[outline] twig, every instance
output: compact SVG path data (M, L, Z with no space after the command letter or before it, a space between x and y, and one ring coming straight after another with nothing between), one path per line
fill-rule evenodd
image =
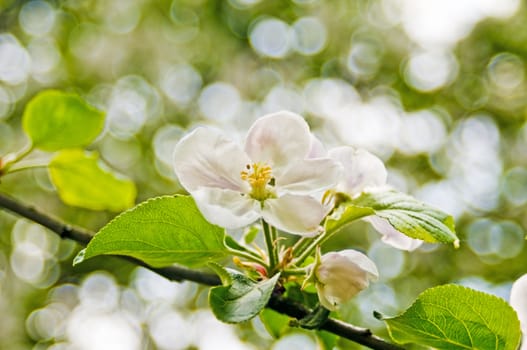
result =
M87 245L93 236L93 232L66 224L60 220L37 210L27 205L4 194L0 193L0 207L8 210L20 216L35 222L49 229L64 239L70 239L83 245ZM321 329L376 350L403 350L402 347L392 344L380 338L373 335L369 329L361 328L352 325L335 319L330 318L322 325ZM173 266L161 268L154 268L147 265L143 262L134 258L124 257L124 259L140 266L142 266L172 281L181 281L186 280L210 286L215 286L221 283L217 275L180 267ZM268 307L280 313L299 319L304 317L311 311L303 305L278 295L273 295L269 302Z

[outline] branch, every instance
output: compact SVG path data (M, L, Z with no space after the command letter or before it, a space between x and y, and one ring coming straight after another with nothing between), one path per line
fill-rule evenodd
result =
M64 239L70 239L85 246L88 244L95 233L87 230L69 225L55 218L37 210L4 194L0 193L0 208L4 208L13 213L37 223L49 229ZM402 347L389 343L382 339L373 335L369 329L360 328L335 319L330 318L322 325L321 329L376 350L403 350ZM126 257L120 257L125 260L130 261L135 264L146 268L172 281L181 281L186 280L209 286L215 286L222 283L217 275L175 266L160 268L154 268L137 259ZM273 295L269 302L268 307L278 312L295 318L300 319L308 315L311 311L301 304L285 298L279 295Z

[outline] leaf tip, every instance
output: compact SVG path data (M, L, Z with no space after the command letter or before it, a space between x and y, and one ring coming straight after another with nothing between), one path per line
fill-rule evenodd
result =
M85 260L86 248L79 251L79 252L73 260L73 261L72 265L75 266L84 261Z
M384 320L384 316L379 312L374 310L373 312L373 316L378 320L382 321Z
M456 239L453 243L453 245L455 249L459 249L460 245L460 243L459 239Z

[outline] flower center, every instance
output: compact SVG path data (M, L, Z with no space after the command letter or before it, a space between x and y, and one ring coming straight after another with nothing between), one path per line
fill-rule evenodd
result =
M246 170L241 171L240 175L242 180L247 181L251 186L251 197L257 200L262 201L275 195L268 184L272 184L274 180L272 176L272 170L270 166L264 163L254 163L246 165Z

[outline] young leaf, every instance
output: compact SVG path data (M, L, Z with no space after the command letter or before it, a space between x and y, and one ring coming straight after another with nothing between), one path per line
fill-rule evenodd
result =
M371 208L367 207L363 207L355 205L349 202L345 202L340 205L331 215L327 217L325 224L325 230L329 232L335 232L339 230L346 225L354 221L367 216L372 215L376 212Z
M232 278L232 284L225 286L220 286L209 289L209 302L212 310L216 317L221 321L229 323L237 323L249 320L257 315L267 304L271 296L280 274L277 274L270 279L259 282L254 281L234 270L228 270Z
M352 202L355 205L372 208L375 212L375 215L385 219L396 229L409 237L433 243L453 243L457 245L459 241L455 233L454 221L453 217L441 211L423 203L408 195L393 191L387 191L383 192L378 192L364 193Z
M60 151L54 156L49 165L50 177L55 186L60 197L66 204L79 207L95 210L102 210L121 211L129 208L134 205L136 194L135 184L130 180L120 177L108 171L101 168L98 158L98 154L94 152L88 152L78 149L70 149Z
M54 90L48 90L40 93L33 98L27 105L23 115L23 128L30 138L34 147L47 151L54 151L66 148L70 148L86 146L92 142L102 130L104 125L104 113L89 105L77 95Z
M445 285L426 290L417 299L412 306L399 316L383 319L386 323L390 334L394 341L402 344L411 343L417 343L439 349L516 350L519 344L521 335L519 322L515 312L506 302L498 297L457 285Z
M154 267L161 267L171 265L175 263L193 267L198 266L204 266L211 261L225 257L228 253L223 243L224 233L223 229L206 221L197 207L192 197L176 195L153 198L119 215L99 231L90 242L84 252L84 256L79 255L78 263L86 259L103 254L110 255L122 255L134 257Z

